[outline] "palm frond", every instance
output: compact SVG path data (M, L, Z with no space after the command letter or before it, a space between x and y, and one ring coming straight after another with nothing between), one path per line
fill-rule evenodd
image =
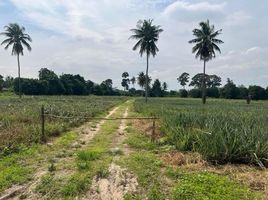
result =
M0 34L6 36L6 38L1 44L1 45L6 44L5 49L8 49L9 47L9 46L13 45L12 47L11 54L14 55L19 55L19 54L23 55L23 46L25 46L30 52L32 48L28 42L32 42L32 39L29 34L23 33L25 32L25 28L23 26L19 26L19 25L15 23L12 23L4 27L5 31Z
M196 29L198 28L193 29L193 35L196 37L188 42L190 43L194 43L195 44L192 49L192 53L195 53L195 57L200 59L203 60L211 60L209 59L215 58L216 54L215 51L217 51L221 54L220 48L216 45L223 43L223 41L219 39L215 38L219 35L220 35L222 30L215 31L215 29L214 25L210 25L209 20L207 20L207 21L199 23L200 29Z
M156 45L156 41L157 42L159 38L159 34L164 31L163 30L161 27L161 26L152 25L153 21L154 20L151 19L147 20L142 20L144 21L139 20L137 24L135 29L133 29L129 30L135 34L131 35L129 39L134 39L139 40L135 45L133 48L133 50L137 50L139 47L139 53L141 56L145 53L149 55L151 54L151 55L155 56L157 51L159 51L159 50Z

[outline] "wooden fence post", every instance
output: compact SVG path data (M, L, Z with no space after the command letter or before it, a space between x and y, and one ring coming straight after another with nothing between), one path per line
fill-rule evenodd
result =
M152 132L152 136L151 140L154 141L155 139L155 118L153 118L153 125Z
M42 142L46 142L45 129L45 116L44 109L44 105L42 105L41 108L41 140Z

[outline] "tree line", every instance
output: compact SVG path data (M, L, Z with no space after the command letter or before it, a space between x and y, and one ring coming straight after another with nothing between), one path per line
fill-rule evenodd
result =
M123 72L121 84L124 90L121 90L113 87L113 83L112 79L106 79L99 84L89 80L85 80L85 78L78 74L74 75L70 74L63 74L59 76L53 71L46 68L41 68L39 71L38 79L28 78L21 78L21 93L27 95L101 95L112 96L116 95L135 96L145 96L146 75L142 72L137 74L139 75L130 77L129 72ZM245 99L249 96L254 100L263 100L268 99L268 86L266 89L260 86L254 85L247 87L241 85L237 86L233 81L228 78L226 84L221 87L221 76L205 74L206 93L206 97L232 99ZM166 82L161 82L158 78L153 81L151 77L148 77L148 96L153 97L183 97L202 98L202 88L203 74L197 74L192 77L190 82L190 75L184 71L177 79L179 83L183 88L178 91L172 90L168 91L168 86ZM0 91L4 90L2 89L13 91L17 94L19 94L19 83L18 78L14 78L10 76L4 77L0 75ZM185 87L187 85L194 88L186 90ZM136 85L138 85L140 89L136 89Z
M18 78L7 77L5 80L0 75L0 90L13 87L15 92L21 97L21 94L40 95L85 95L89 94L102 95L130 95L134 96L141 95L146 97L146 103L148 96L157 97L167 96L196 97L201 97L204 105L206 102L206 96L211 97L233 99L243 98L262 99L267 99L267 89L255 85L248 88L241 86L236 86L229 78L223 88L218 88L221 84L221 78L216 75L206 75L206 63L210 60L216 57L216 52L222 53L218 45L224 42L217 37L222 33L222 29L215 31L214 25L210 25L209 20L198 23L200 28L196 28L192 31L194 38L188 42L194 45L191 52L195 54L195 57L203 61L203 73L195 75L189 85L195 88L190 90L185 90L189 74L185 72L177 79L184 88L178 92L174 91L167 92L167 85L165 82L161 83L159 79L155 79L151 86L152 81L148 74L150 56L155 57L159 50L156 44L158 42L160 33L164 30L158 25L153 25L153 20L138 20L136 28L129 30L134 34L129 37L138 41L134 46L133 50L139 50L140 56L146 55L146 73L140 72L137 77L130 78L128 72L122 73L122 80L121 84L125 91L118 90L112 87L113 83L111 79L104 80L100 85L84 79L81 75L64 74L58 77L53 71L43 68L39 71L39 79L34 79L20 78L20 55L23 56L24 48L30 51L32 49L29 43L32 42L32 38L25 32L25 28L15 23L12 23L4 27L4 32L0 33L6 37L0 45L5 45L6 50L12 46L11 54L17 56L18 68ZM134 86L136 81L142 89L137 91ZM130 82L133 87L130 89Z
M14 78L10 76L4 78L0 74L0 91L5 90L13 91L17 94L34 95L98 95L114 96L114 95L137 96L145 96L145 91L144 93L146 79L145 75L142 71L138 74L137 79L134 75L130 80L128 72L124 72L122 75L122 86L124 87L124 91L113 87L113 83L112 79L107 79L103 81L99 84L94 82L90 80L85 80L85 78L77 73L76 75L70 74L63 74L59 76L53 71L46 68L41 68L38 73L38 78ZM167 85L164 81L163 85L157 78L151 86L152 79L149 77L149 96L161 97L166 96L167 92ZM135 89L135 85L136 81L141 88L142 89ZM132 88L129 87L132 82Z
M266 89L260 86L254 85L249 86L248 88L242 85L237 86L232 80L228 78L226 84L221 87L221 77L215 75L211 75L205 74L205 76L200 73L193 76L190 82L190 76L187 72L183 72L177 79L179 83L184 89L179 90L179 97L187 97L198 98L202 97L202 91L203 93L202 86L204 79L204 84L206 88L205 96L208 97L218 98L233 99L245 99L249 98L255 100L264 100L268 99L268 86ZM195 87L193 89L187 90L185 88L186 85Z

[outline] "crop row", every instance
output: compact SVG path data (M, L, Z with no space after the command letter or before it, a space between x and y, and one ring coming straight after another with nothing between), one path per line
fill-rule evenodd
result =
M149 115L152 114L159 116L161 119L161 127L166 134L166 142L174 145L179 151L191 151L198 152L207 160L214 163L251 163L263 166L268 166L268 102L262 101L258 102L254 102L250 105L246 105L244 101L210 100L207 105L203 106L199 101L191 99L152 99L147 105L141 100L137 100L134 105L135 110Z
M22 144L28 144L40 141L41 135L40 114L41 106L44 105L46 113L58 116L70 117L67 119L46 117L46 136L57 136L71 127L79 125L85 121L84 117L92 117L107 110L125 99L121 97L106 97L84 96L85 97L77 96L63 96L65 97L57 96L52 97L44 96L39 97L25 97L21 100L15 97L4 98L0 99L0 149L3 152L13 151Z

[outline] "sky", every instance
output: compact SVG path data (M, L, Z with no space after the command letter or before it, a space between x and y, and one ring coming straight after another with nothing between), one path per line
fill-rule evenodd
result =
M43 67L47 67L59 75L64 73L79 74L97 83L109 78L113 79L114 87L121 88L121 74L125 71L129 72L130 76L135 76L146 68L146 58L139 55L137 51L131 50L136 41L128 39L131 34L130 29L135 27L139 19L154 19L154 24L159 25L164 29L157 44L160 50L155 58L151 57L149 62L149 74L153 79L158 78L162 81L166 81L170 89L176 90L181 88L176 79L184 72L188 72L192 78L197 73L202 72L202 62L191 53L192 45L187 42L193 38L192 30L198 27L199 22L209 19L211 24L215 24L215 29L222 29L222 34L218 37L225 42L220 47L222 52L214 60L207 62L207 73L221 76L223 85L228 77L238 85L259 85L264 87L268 86L268 0L254 0L208 0L204 1L196 0L58 0L0 0L0 30L9 23L17 23L25 27L27 32L33 39L31 52L26 51L21 59L22 77L37 78L39 69ZM17 76L17 65L16 58L11 55L11 50L5 51L3 45L0 49L0 75L6 75ZM0 40L5 39L0 35Z

